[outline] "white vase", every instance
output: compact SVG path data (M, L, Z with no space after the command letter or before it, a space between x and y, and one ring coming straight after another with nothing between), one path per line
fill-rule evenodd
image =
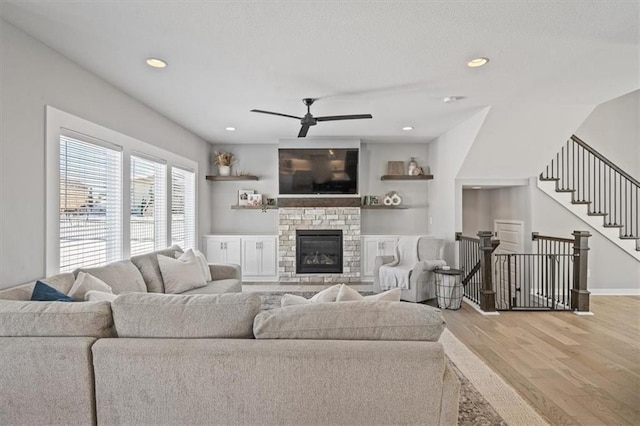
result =
M218 174L221 176L229 176L231 172L231 166L224 166L220 165L219 167L218 165Z

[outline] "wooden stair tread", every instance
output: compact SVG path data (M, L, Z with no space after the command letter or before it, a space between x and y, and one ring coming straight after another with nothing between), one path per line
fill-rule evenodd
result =
M554 191L559 192L564 192L569 193L576 192L576 190L570 189L557 189Z
M590 204L593 202L589 201L583 201L577 200L579 201L571 201L572 204L582 204L587 205L585 204Z
M561 179L559 178L544 178L540 177L539 180L544 181L558 181Z
M606 216L609 214L607 213L594 212L590 212L589 211L588 216Z
M613 224L604 224L603 226L606 228L621 228L625 227L623 225Z

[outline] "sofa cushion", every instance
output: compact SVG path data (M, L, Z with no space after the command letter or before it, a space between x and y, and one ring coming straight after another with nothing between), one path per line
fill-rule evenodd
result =
M37 281L34 287L30 300L33 301L48 301L71 302L76 301L71 297L59 291L54 288L49 286L41 281Z
M257 315L254 322L254 334L257 339L320 339L343 340L412 340L437 341L444 328L445 323L440 310L426 305L396 302L362 300L358 301L335 303L313 303L280 308L264 311Z
M194 289L181 293L182 295L197 294L212 294L235 293L240 293L242 290L242 285L240 280L236 279L224 279L222 280L212 281L208 282L206 286Z
M120 261L113 262L101 267L87 268L81 268L74 271L74 275L78 276L79 272L84 272L98 278L111 287L114 294L120 294L126 292L146 292L147 288L140 272L129 259Z
M100 292L113 293L111 287L99 279L89 274L83 272L79 272L74 284L68 293L68 296L79 301L85 300L86 293L92 290L95 290Z
M176 253L176 259L183 261L187 261L191 259L192 254L196 259L202 273L203 277L206 281L212 281L211 272L207 260L204 254L198 250L189 249L182 254Z
M64 336L109 337L113 336L113 321L109 302L87 302L71 303L0 300L0 336L7 337L59 337Z
M158 255L158 261L162 275L166 294L178 294L186 291L205 286L206 284L199 262L192 251L190 251L181 256L182 260L160 255Z
M131 257L131 261L139 270L146 284L147 290L148 292L157 293L165 293L164 284L157 259L158 254L174 258L177 253L182 253L182 249L177 245L174 245L166 249Z
M119 337L191 338L252 338L253 318L259 311L261 301L259 296L249 293L214 295L173 295L132 293L120 295L112 303L115 326Z
M112 302L118 296L110 292L104 292L95 290L91 290L86 293L84 297L85 301L93 302L104 301Z

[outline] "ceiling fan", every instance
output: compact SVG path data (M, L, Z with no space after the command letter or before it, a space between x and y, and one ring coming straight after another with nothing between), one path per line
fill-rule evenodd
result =
M300 120L301 126L302 126L297 137L304 137L306 136L310 126L315 126L317 122L342 120L359 119L372 119L372 114L345 115L314 117L310 112L310 107L316 99L310 98L305 98L301 101L307 106L307 112L303 117L299 117L286 114L255 109L252 109L251 112L261 113L293 118Z

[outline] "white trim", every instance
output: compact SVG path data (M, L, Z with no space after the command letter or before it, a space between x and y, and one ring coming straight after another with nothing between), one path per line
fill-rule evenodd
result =
M487 312L482 310L479 305L474 302L473 302L466 297L463 297L463 302L467 303L467 304L479 313L484 316L498 316L501 314L497 311L495 311Z
M280 139L279 142L278 148L291 149L309 149L352 148L361 149L361 140L348 138L349 139L337 138L296 138L294 139Z
M73 138L73 134L78 134L92 141L97 140L100 144L111 148L115 146L122 151L123 156L122 171L122 208L121 233L122 237L121 250L121 258L128 258L130 253L130 194L130 157L133 152L149 157L161 159L166 163L168 171L171 167L178 167L193 171L195 175L195 211L198 212L198 163L189 159L121 133L47 105L45 109L45 258L46 277L57 274L59 269L59 197L60 193L59 182L59 175L60 135L67 133ZM198 233L197 216L196 214L195 229L196 241ZM170 243L170 232L167 232L167 244ZM170 223L170 217L166 218Z
M612 289L596 289L588 288L588 290L591 294L591 296L626 296L631 295L636 296L640 296L640 288L634 288Z
M592 312L588 311L573 311L572 313L578 316L594 316L594 314Z

